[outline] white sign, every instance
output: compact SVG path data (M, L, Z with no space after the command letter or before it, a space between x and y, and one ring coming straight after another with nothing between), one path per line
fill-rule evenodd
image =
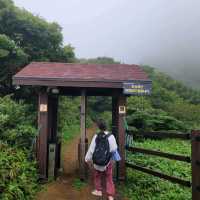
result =
M47 112L47 104L40 104L40 112Z
M119 106L119 114L125 114L126 112L126 107L124 106Z

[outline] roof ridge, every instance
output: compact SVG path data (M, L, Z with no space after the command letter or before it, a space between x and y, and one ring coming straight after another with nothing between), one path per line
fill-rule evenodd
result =
M113 65L120 66L132 66L141 68L140 65L134 64L124 64L116 63L108 64L104 63L106 64L94 63L71 63L59 62L55 62L39 61L33 61L29 63L32 64L40 64L38 63L43 64L58 64L73 65L89 65L104 66L110 66L108 65L113 66Z

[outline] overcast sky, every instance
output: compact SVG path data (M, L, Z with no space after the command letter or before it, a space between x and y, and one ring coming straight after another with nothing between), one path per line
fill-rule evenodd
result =
M64 42L75 47L76 56L80 58L85 58L101 56L106 56L113 57L117 60L122 62L140 64L148 64L165 69L171 67L172 70L178 67L195 67L199 66L200 60L200 0L175 0L171 1L167 0L55 0L14 0L15 4L28 10L50 21L57 21L63 28Z

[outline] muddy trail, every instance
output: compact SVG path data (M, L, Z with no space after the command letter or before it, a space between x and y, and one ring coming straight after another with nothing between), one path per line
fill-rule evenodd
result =
M105 197L101 198L91 195L91 191L93 188L91 182L93 181L89 181L90 184L84 184L82 185L78 178L78 161L77 157L78 153L78 148L77 148L80 135L77 135L73 140L68 143L63 144L62 149L62 164L63 171L61 176L57 178L57 180L47 184L44 189L40 192L38 194L36 198L36 200L106 200L107 198ZM96 129L95 127L94 127L87 130L87 136L89 140L89 144ZM116 200L125 200L118 195L117 194Z

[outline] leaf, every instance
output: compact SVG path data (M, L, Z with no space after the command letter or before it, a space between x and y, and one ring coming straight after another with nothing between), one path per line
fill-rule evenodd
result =
M9 51L4 49L0 49L0 58L3 58L8 56L9 55Z

